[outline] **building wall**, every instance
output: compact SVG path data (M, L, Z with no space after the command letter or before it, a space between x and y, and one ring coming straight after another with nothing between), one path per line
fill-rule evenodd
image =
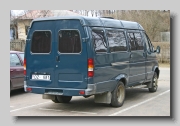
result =
M28 26L30 26L30 24L32 20L19 20L17 24L17 27L18 31L17 29L18 33L18 39L22 40L26 40L27 34L26 36L26 31L25 27Z

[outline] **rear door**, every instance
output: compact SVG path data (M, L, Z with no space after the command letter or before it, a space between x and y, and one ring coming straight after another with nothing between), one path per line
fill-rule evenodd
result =
M81 24L79 20L59 20L56 25L55 31L55 35L57 35L57 38L55 46L55 60L56 58L55 65L55 87L64 88L83 89L87 87L87 47L86 42L82 42L82 38L85 38L86 36L84 29Z
M25 58L26 62L26 74L28 78L27 80L27 84L30 86L41 87L53 87L54 79L55 58L54 53L55 43L54 34L54 28L53 21L43 21L41 22L34 22L31 27L29 31L29 33L27 37L26 46Z
M27 66L26 70L27 74L30 78L27 82L28 85L31 86L55 88L86 88L87 76L87 57L86 42L82 42L82 40L85 36L84 29L81 24L79 20L53 20L55 21L50 21L34 22L29 32L30 42L27 42L26 54L27 60L26 62Z

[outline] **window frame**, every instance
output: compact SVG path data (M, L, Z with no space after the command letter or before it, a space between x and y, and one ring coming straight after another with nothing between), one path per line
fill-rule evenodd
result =
M150 50L149 51L147 50L147 46L146 45L146 50L147 52L152 53L153 51L153 46L147 34L145 33L147 32L142 32L144 33L144 37L146 37L149 47Z
M46 55L51 53L52 49L52 31L50 30L34 30L32 34L31 40L31 44L30 53L32 55ZM31 49L32 49L32 42L33 36L35 32L42 32L43 31L49 31L51 34L51 39L50 44L51 42L50 47L50 52L48 53L33 53Z
M122 32L124 35L124 36L126 43L126 50L124 51L115 51L111 52L110 49L109 49L110 53L115 53L124 52L128 52L128 45L126 36L125 31L126 30L119 29L109 28L105 28L106 32L106 34L108 45L108 49L109 47L110 48L109 40L107 35L108 31L112 31L113 30L118 32Z
M75 55L83 53L82 52L82 42L81 35L79 29L60 29L58 32L58 36L57 37L58 41L57 52L60 56L61 53L61 55L65 54L74 55L75 54ZM59 32L62 31L68 31L69 30L73 30L78 32L79 34L80 39L81 51L79 53L63 53L59 51L59 42L60 44L59 36Z

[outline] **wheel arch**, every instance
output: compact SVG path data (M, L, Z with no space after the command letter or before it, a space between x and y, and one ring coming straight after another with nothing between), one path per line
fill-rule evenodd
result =
M128 81L127 77L128 78L126 74L120 74L120 75L116 77L116 81L118 81L116 82L122 81L124 84L126 88ZM115 84L117 85L119 83Z

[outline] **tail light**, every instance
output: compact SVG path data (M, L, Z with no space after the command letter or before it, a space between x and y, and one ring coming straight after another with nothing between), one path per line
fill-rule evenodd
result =
M88 61L88 77L93 77L94 75L94 62L92 58L89 58Z
M85 93L86 92L82 90L80 91L79 92L80 95L84 95Z
M24 57L24 75L26 75L26 59Z
M26 88L27 92L31 92L32 90L32 88Z

